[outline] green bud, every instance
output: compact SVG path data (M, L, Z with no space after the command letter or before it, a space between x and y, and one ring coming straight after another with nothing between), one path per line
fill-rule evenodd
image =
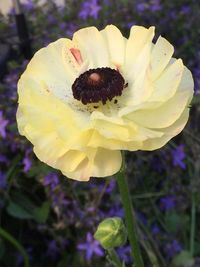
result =
M94 237L97 241L98 240L104 249L111 249L120 246L124 245L127 239L127 236L126 229L123 222L121 218L117 217L112 217L114 218L108 218L102 221L99 225L96 232L95 231Z

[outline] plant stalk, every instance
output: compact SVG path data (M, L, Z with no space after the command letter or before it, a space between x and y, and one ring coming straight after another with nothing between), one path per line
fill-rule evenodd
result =
M123 162L121 170L118 172L117 176L117 180L120 193L124 209L125 214L126 228L127 226L128 237L131 247L131 254L136 267L144 267L144 265L139 246L136 228L136 219L133 210L133 208L131 200L127 181L125 175L125 169L124 154L123 157Z

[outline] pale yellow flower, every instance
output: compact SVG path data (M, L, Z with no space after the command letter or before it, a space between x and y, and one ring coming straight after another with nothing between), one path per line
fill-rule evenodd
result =
M35 153L40 160L57 169L61 170L63 174L70 178L83 181L88 180L91 176L100 177L109 176L119 171L121 164L121 150L135 151L140 150L152 150L160 148L183 129L188 119L190 102L193 94L193 81L191 73L183 64L181 59L172 58L174 47L164 38L160 36L154 45L152 41L154 34L154 26L148 29L138 26L132 26L128 40L124 38L116 26L110 25L100 32L94 27L83 28L75 33L72 40L62 38L39 50L33 57L18 83L19 105L17 116L19 132L27 138L33 144Z

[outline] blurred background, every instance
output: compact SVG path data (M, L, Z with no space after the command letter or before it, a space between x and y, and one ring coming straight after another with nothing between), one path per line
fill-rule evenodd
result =
M21 9L14 7L11 1L0 0L0 267L13 267L28 266L29 261L31 267L85 267L93 266L97 267L112 266L107 263L105 252L93 238L94 233L99 222L109 216L118 216L123 218L124 214L114 176L103 179L92 178L87 184L66 179L60 173L37 160L33 153L31 144L18 134L15 118L17 105L17 82L28 62L36 50L61 37L71 38L74 31L83 27L93 25L101 29L108 24L116 24L127 38L131 25L156 26L156 38L160 35L167 38L175 47L175 57L181 57L186 65L192 71L195 82L195 96L191 105L191 113L189 121L184 131L161 149L153 152L144 152L126 153L128 179L137 217L138 229L143 256L147 267L200 267L200 130L200 29L199 25L200 11L200 0L117 0L85 0L46 1L32 0L22 1ZM125 262L127 266L131 266L129 254L130 250L128 242L125 246L118 248L118 254Z

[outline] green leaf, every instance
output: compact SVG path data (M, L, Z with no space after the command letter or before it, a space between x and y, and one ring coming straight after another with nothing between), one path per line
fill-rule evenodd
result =
M185 250L186 251L183 251L174 257L173 262L174 265L180 267L180 266L187 267L192 267L194 264L194 260L191 255L190 252Z
M28 211L22 207L15 203L11 201L10 202L6 209L8 214L16 218L23 219L32 219L33 217L33 215Z
M182 214L180 215L173 211L174 212L170 212L166 213L165 222L166 225L168 230L173 233L175 233L180 229L184 228L187 225L188 221L188 216Z
M46 201L47 202L43 202L42 206L34 209L33 212L33 216L35 220L39 223L45 223L48 217L50 209L50 203Z

